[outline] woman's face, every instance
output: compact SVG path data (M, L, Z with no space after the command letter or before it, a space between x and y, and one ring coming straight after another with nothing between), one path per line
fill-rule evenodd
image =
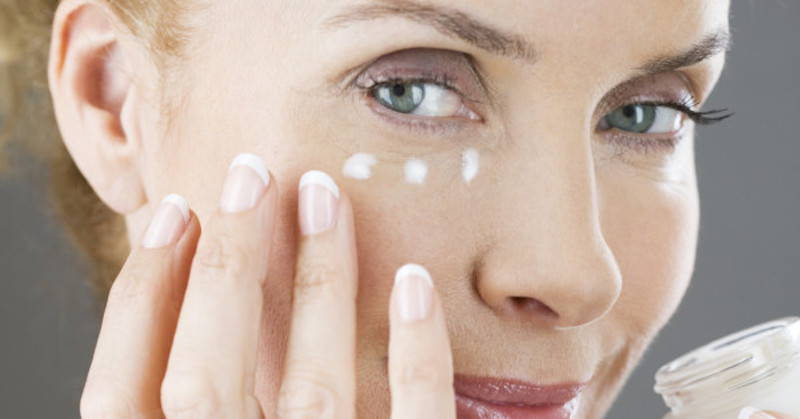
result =
M182 98L172 110L170 126L151 127L141 162L152 209L166 193L184 194L203 221L215 208L228 163L241 151L262 155L278 182L281 213L265 306L258 388L260 400L270 405L276 396L286 339L295 251L297 181L306 170L317 169L330 173L353 200L359 253L360 287L358 299L358 379L360 416L385 417L390 401L386 374L389 296L395 269L409 261L429 268L445 305L456 375L517 379L544 385L585 383L579 410L581 417L601 417L646 346L677 307L693 270L699 215L693 148L693 121L675 107L700 105L708 96L723 66L728 10L727 0L564 1L322 1L295 2L230 0L192 10L187 18L198 31L188 45L190 58L166 87ZM147 217L141 211L128 219L133 238ZM363 165L344 169L345 162L360 152Z

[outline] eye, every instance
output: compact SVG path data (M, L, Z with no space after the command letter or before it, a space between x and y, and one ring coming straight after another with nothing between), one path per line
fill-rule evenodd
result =
M616 109L604 117L602 124L604 128L608 129L613 127L623 131L638 133L668 133L676 131L681 127L683 113L676 109L665 106L661 106L649 104L630 104Z
M422 82L397 82L395 83L382 84L373 88L372 95L379 104L395 112L430 117L446 117L455 116L463 111L464 105L459 94L452 90L434 83Z

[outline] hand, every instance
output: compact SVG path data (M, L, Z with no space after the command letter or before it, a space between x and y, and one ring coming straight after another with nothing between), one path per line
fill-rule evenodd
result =
M180 197L170 196L162 203L137 248L133 249L109 295L100 333L81 401L82 417L355 417L355 305L358 276L353 218L350 201L327 176L318 173L303 177L299 202L301 237L296 262L290 332L279 399L275 406L265 406L254 396L255 371L264 292L269 292L268 264L279 193L258 157L247 155L235 159L225 183L219 208L202 231L197 218ZM424 268L411 266L399 269L390 304L389 372L393 418L455 418L452 361L441 305Z
M746 407L741 410L739 414L738 419L798 419L794 416L780 413L772 411L766 411L762 410L752 407Z

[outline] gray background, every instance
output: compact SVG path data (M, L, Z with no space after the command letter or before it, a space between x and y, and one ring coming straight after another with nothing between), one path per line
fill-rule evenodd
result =
M723 124L700 129L696 143L702 210L699 250L693 282L681 308L652 345L608 417L625 419L658 418L665 410L659 398L652 392L653 374L660 365L707 341L757 323L800 312L797 302L800 292L800 206L800 80L800 0L733 0L732 19L734 47L724 74L707 108L730 107L738 114ZM0 416L12 418L77 417L77 403L100 323L75 253L66 244L40 190L28 180L0 178L0 380Z

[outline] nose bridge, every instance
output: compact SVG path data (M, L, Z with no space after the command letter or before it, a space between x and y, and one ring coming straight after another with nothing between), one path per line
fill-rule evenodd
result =
M488 250L480 264L478 283L479 294L489 305L501 312L543 319L541 307L555 319L555 326L574 327L588 323L600 317L612 307L621 290L621 275L615 259L603 236L600 217L589 130L575 120L571 125L562 120L563 124L543 124L511 139L514 144L504 158L509 161L503 176L508 187L503 189L504 196L495 202L502 203L497 209L499 232L492 248Z

